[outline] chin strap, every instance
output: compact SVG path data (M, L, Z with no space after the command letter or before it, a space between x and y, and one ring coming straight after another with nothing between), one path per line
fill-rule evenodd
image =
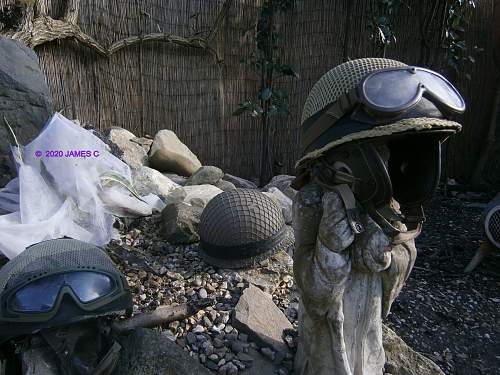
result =
M426 220L421 206L416 206L409 208L403 210L404 214L397 212L388 204L381 207L376 208L372 206L367 206L367 211L371 218L379 225L386 235L390 237L392 244L396 245L413 240L422 232L422 223ZM400 225L403 224L409 229L405 230L401 230Z
M310 179L326 190L332 190L338 192L346 208L348 222L355 235L364 232L364 227L361 221L359 210L356 205L356 200L351 187L353 183L358 180L350 174L332 168L328 163L323 161L318 165L307 172L307 178L305 174L298 177L294 182L294 187L301 188ZM422 223L426 220L421 205L416 205L402 209L403 213L397 212L389 203L380 207L374 207L370 205L363 205L368 214L381 228L386 235L390 238L393 245L399 244L413 240L421 233L422 227ZM401 230L401 224L404 224L409 230Z

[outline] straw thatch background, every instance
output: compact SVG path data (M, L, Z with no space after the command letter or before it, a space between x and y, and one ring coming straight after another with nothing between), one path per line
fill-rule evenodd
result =
M154 135L158 129L171 128L199 157L203 164L218 165L228 172L247 177L257 177L259 170L260 141L259 122L249 117L234 118L231 114L239 102L257 95L258 78L239 61L252 50L252 37L259 0L234 0L212 46L225 63L218 63L212 55L204 51L155 42L128 47L107 58L70 40L47 43L36 48L58 109L63 109L65 115L99 127L121 126L139 135ZM445 1L425 0L409 0L399 13L394 25L398 43L388 49L387 56L412 64L426 66L447 74L462 91L469 105L464 131L447 145L447 172L449 176L467 179L472 175L491 118L497 73L493 62L491 28L494 0L481 0L467 32L468 43L485 49L467 71L473 79L450 74L441 44L441 34ZM292 115L276 123L274 158L283 164L282 172L292 172L294 163L298 156L298 126L303 103L314 82L330 68L349 59L374 56L375 50L367 35L373 0L297 0L295 10L280 26L286 35L286 60L296 68L301 78L290 83L284 82L290 93ZM83 31L105 46L125 37L165 31L180 36L205 35L212 26L224 3L220 0L84 0L81 5L78 23ZM55 18L60 16L61 0L48 0L50 15ZM489 163L485 175L490 181L499 182L500 176L492 170ZM0 0L1 6L14 0Z

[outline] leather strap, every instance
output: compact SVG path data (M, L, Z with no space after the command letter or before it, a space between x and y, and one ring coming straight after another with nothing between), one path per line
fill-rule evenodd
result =
M313 124L303 131L302 136L302 146L305 150L312 142L318 138L340 119L346 114L350 112L359 102L357 91L355 88L340 97L327 108Z

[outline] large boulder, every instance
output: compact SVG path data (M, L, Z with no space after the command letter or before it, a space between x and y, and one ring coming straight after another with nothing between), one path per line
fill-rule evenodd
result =
M245 289L235 308L233 319L233 326L239 330L248 333L250 337L262 346L266 346L285 353L288 349L282 338L284 329L293 329L292 325L280 309L274 303L271 295L262 291L256 287L250 284L249 288Z
M215 185L223 178L224 174L220 168L213 166L202 166L185 182L185 186L199 185L206 184Z
M286 175L278 175L273 177L269 183L261 190L265 191L269 191L272 187L276 187L278 189L291 199L293 200L297 192L297 191L290 186L295 178L294 176Z
M150 150L150 165L154 168L162 172L172 172L180 175L189 177L202 166L196 155L192 153L186 145L182 143L174 132L169 130L161 130L156 135Z
M121 151L121 159L133 169L139 169L144 166L148 165L148 157L147 153L142 145L135 141L136 137L133 133L125 129L117 127L113 127L108 131L107 136L110 141L118 146Z
M122 375L156 375L160 374L165 375L209 375L212 373L199 363L197 359L191 357L179 346L169 339L166 334L147 329L137 329L127 336L121 336L119 340L122 346L122 350L117 368L114 373Z
M291 224L293 219L293 210L292 212L293 201L281 191L276 187L270 187L268 191L262 193L268 196L276 202L282 209L283 214L286 224Z
M137 191L141 196L145 196L149 194L154 194L160 197L163 201L167 202L167 196L174 190L179 188L179 186L161 173L149 167L144 166L138 170L133 171L132 178L133 176L133 184Z
M384 324L383 329L383 345L386 357L386 372L387 372L393 375L444 375L444 372L433 362L429 359L411 349L402 339L398 337L396 333L386 326Z
M178 202L176 203L168 204L161 213L163 223L162 234L166 241L173 245L182 244L188 244L197 242L201 239L198 234L198 229L203 208L201 204L197 205L193 205L183 202Z
M40 70L38 58L34 51L20 43L9 38L0 37L0 154L10 154L10 143L12 139L4 123L4 117L6 118L15 133L18 140L21 144L26 144L36 137L43 126L53 113L52 101L45 78Z

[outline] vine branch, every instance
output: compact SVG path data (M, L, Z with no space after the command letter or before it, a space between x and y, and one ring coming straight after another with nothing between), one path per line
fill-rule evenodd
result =
M9 29L0 31L0 35L17 40L32 48L52 41L66 39L73 39L102 56L108 58L118 51L132 45L155 41L183 47L206 51L215 57L217 63L221 63L222 59L210 44L216 36L231 6L233 0L226 0L206 38L196 37L186 37L164 33L153 33L128 37L113 43L107 47L103 46L96 40L81 30L77 23L79 14L80 0L66 0L66 6L62 19L54 19L48 16L45 7L37 2L27 5L24 19L18 31Z

